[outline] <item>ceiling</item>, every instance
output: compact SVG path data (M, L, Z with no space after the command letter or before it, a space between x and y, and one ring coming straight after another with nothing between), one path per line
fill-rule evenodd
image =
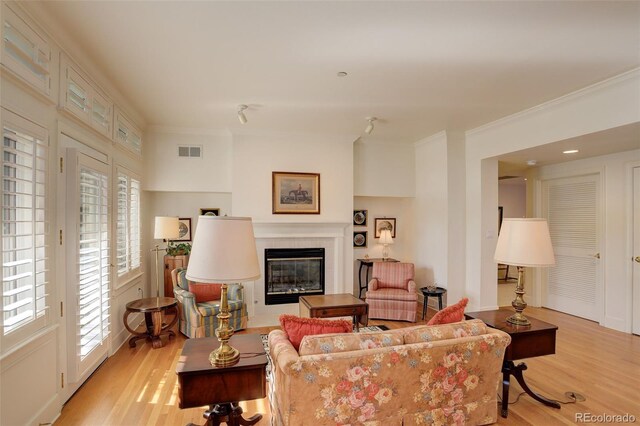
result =
M280 2L66 1L45 1L41 5L45 13L64 27L151 125L251 132L278 132L363 135L367 116L378 116L371 138L394 142L414 142L445 129L466 130L531 107L640 66L640 1L573 2L393 1ZM248 104L247 124L241 125L236 114L238 104ZM339 71L348 72L347 77L337 77Z

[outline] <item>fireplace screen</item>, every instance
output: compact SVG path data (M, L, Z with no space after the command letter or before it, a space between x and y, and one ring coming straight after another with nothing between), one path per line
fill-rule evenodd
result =
M317 295L324 294L324 267L325 259L324 248L306 248L302 249L265 249L265 304L297 303L300 295Z

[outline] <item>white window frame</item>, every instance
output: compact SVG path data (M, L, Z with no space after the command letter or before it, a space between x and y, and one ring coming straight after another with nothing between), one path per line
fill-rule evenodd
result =
M139 175L121 166L116 166L114 176L114 199L113 208L115 244L114 257L114 261L116 278L113 282L116 289L124 286L142 274L142 233L141 214L142 210L141 201L141 180ZM120 195L121 191L120 178L122 176L126 178L126 187L125 185L127 217L123 225L119 217L119 210L121 206L121 202ZM125 244L125 268L123 272L120 267L121 260L117 257L121 244L121 226L125 226L124 234L126 239ZM131 206L134 201L135 191L132 181L138 182L137 197L137 235L131 235L135 232L136 224L132 224L132 220L135 221L135 217L132 217ZM137 252L137 264L135 260L136 257L134 252Z
M34 260L33 281L29 284L35 299L31 302L34 311L29 319L21 320L19 325L5 333L4 320L4 309L5 305L4 290L4 274L11 275L11 269L4 269L4 252L2 253L3 265L3 283L0 287L0 292L3 313L0 317L0 330L3 354L15 346L28 340L37 332L48 326L51 321L51 312L50 281L52 277L50 267L51 258L50 239L48 232L50 216L49 212L50 194L49 164L50 152L48 133L46 129L7 110L2 108L3 152L3 184L2 189L3 211L5 207L4 202L5 193L4 174L4 140L5 128L24 134L39 141L37 145L42 148L38 159L37 149L34 149L34 163L39 160L42 170L38 170L34 164L31 169L31 181L33 185L33 193L31 197L31 229L33 241L33 250L40 246L44 251L44 256ZM37 180L37 174L41 174L42 183L39 190L44 193L44 197L40 197L36 194ZM37 220L35 210L41 210L42 220ZM43 305L38 310L37 305L37 299L43 299ZM4 237L5 216L3 212L2 220L3 226L3 241ZM37 198L41 198L38 206Z

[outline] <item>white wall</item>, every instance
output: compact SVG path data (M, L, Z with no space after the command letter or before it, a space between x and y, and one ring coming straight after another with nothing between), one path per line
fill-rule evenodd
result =
M354 145L354 196L395 197L415 197L415 169L414 150L412 145L406 144L371 142L365 139L357 141Z
M631 331L632 278L628 270L629 260L631 256L628 252L628 240L631 234L628 226L633 218L629 217L628 202L628 195L631 191L631 183L628 173L628 165L640 162L640 149L631 151L542 167L537 172L540 180L581 175L588 171L600 171L604 174L602 193L605 208L603 217L605 230L601 246L601 266L603 270L604 282L604 300L603 325L608 327L627 332Z
M516 183L501 181L499 181L498 196L498 205L503 207L503 218L521 218L526 217L526 200L527 194L525 182Z

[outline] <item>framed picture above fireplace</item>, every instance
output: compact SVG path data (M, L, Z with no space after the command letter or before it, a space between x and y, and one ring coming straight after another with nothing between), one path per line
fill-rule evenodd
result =
M286 172L272 172L272 214L320 214L320 174L316 173Z

